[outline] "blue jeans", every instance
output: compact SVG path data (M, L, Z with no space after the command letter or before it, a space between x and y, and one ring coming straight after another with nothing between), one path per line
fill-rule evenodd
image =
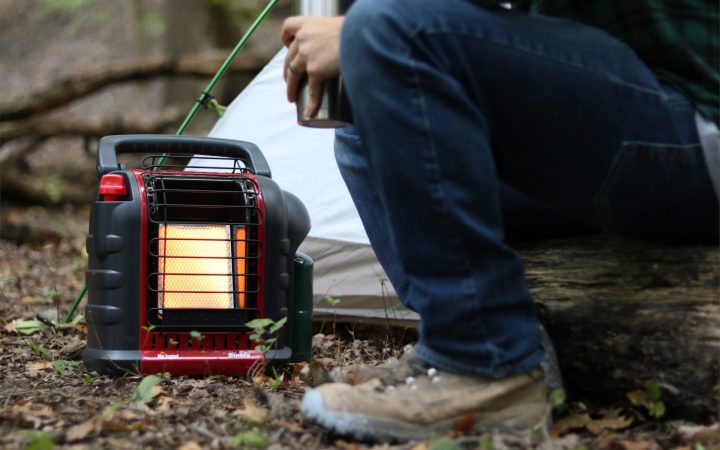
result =
M572 22L503 10L486 10L464 0L358 0L348 12L341 37L341 70L357 128L336 132L336 158L372 244L402 301L422 316L417 355L427 363L446 370L501 378L537 367L544 354L537 338L535 306L524 280L520 255L505 242L504 214L514 210L511 199L533 199L526 204L557 213L559 228L570 222L645 238L682 241L711 241L718 238L718 202L709 179L696 130L693 106L676 91L660 83L629 47L601 31Z

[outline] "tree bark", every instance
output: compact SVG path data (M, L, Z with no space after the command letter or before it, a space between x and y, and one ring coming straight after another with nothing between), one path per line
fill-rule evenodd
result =
M175 57L156 57L138 61L123 62L82 72L60 80L46 87L19 99L8 101L0 101L0 117L4 121L13 121L27 118L35 114L46 112L65 105L79 98L95 92L114 83L145 80L161 76L184 76L211 77L227 56L229 50L219 50ZM265 62L247 54L241 54L236 58L228 69L229 72L244 73L250 75L257 73Z
M535 298L542 306L549 332L555 344L568 391L584 398L608 401L625 397L628 392L642 388L645 381L653 379L660 383L669 417L706 419L717 413L718 404L720 340L720 258L717 246L675 246L651 244L607 236L594 236L551 240L520 244L528 283Z

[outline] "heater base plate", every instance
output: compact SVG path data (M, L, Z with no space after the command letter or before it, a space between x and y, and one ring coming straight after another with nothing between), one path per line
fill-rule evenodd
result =
M190 351L186 350L180 351L154 351L141 351L141 373L146 374L167 372L173 375L204 376L209 375L243 375L253 369L262 367L264 357L262 352L254 350L218 350Z

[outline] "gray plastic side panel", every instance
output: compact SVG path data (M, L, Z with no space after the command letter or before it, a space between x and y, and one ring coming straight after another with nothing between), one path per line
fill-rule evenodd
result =
M140 252L145 246L140 242L141 218L139 191L134 175L128 171L121 171L129 190L129 195L126 201L94 201L91 210L89 234L87 239L88 267L86 278L88 289L88 298L85 314L88 325L87 347L82 357L87 367L105 373L116 373L115 365L125 370L133 370L130 365L139 363L139 337L140 289L145 287L140 278Z

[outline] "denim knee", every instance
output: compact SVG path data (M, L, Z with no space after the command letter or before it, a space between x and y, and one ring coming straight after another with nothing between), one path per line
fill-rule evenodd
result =
M402 27L397 25L404 20L398 12L404 7L396 3L407 3L406 1L392 2L385 0L357 0L346 14L341 36L340 46L341 50L341 66L354 71L366 65L361 64L370 56L367 52L374 48L377 49L397 40L396 35Z

